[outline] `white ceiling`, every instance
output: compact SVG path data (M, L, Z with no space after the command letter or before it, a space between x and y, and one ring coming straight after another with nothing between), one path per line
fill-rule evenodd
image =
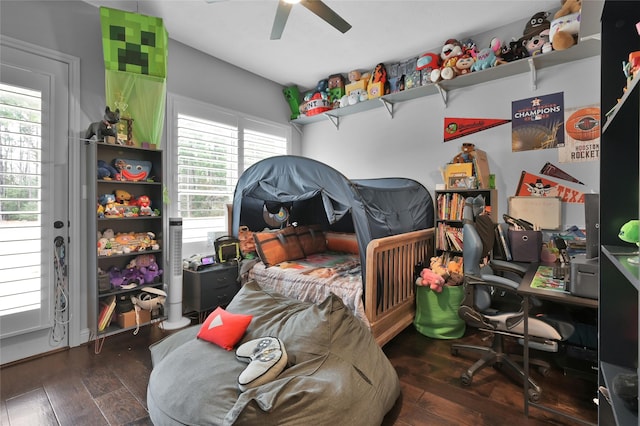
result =
M529 17L537 12L558 9L561 0L504 0L492 1L478 0L456 1L416 0L325 0L325 3L352 25L352 29L343 34L300 5L294 5L280 40L269 40L278 0L225 0L209 3L205 0L143 0L137 1L85 0L94 5L121 9L162 18L170 38L283 85L295 84L305 89L314 87L319 80L335 73L348 73L351 69L369 70L379 62L387 63L406 59L442 45L447 38L465 38L522 20L522 30Z

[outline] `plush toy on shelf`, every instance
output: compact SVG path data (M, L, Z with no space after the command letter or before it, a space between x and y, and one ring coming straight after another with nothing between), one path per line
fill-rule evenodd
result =
M389 84L387 80L387 72L384 64L382 63L377 64L372 73L367 87L368 99L373 99L389 93Z
M283 92L285 99L288 103L291 111L290 120L294 120L299 117L300 111L300 93L298 87L295 85L283 88Z
M338 73L329 76L328 80L328 84L329 100L331 102L332 108L339 108L341 98L346 94L345 87L345 79L342 74Z
M565 50L577 44L578 35L580 27L581 11L581 6L582 0L562 0L562 8L555 13L554 18L550 25L549 39L554 50Z
M440 68L441 60L439 55L435 53L428 52L421 55L418 59L416 65L416 70L421 72L423 84L426 82L430 82L430 75L433 70Z
M114 194L104 194L100 196L98 201L104 208L104 213L103 211L104 216L112 216L112 217L121 215L117 208L116 203L116 198Z
M473 71L478 71L487 69L498 65L505 62L499 58L501 52L502 44L500 40L496 38L491 40L489 47L481 49L475 56L475 61L470 69Z
M115 195L116 203L124 205L129 205L132 200L132 196L129 192L124 190L119 189L114 191Z
M108 163L102 160L97 160L97 178L99 179L106 180L119 179L119 174L117 170L112 166Z
M457 74L455 67L457 60L464 54L462 45L457 39L448 39L441 49L440 56L442 60L442 65L440 69L434 69L431 73L431 82L436 83L442 80L449 80L455 78Z
M543 46L547 45L546 51L551 50L549 39L550 21L548 20L549 14L548 12L538 12L531 17L526 23L522 38L519 41L522 46L527 50L529 56L533 56L543 52Z

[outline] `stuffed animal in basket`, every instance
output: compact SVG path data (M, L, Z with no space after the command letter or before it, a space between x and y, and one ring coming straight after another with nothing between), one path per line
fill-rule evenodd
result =
M120 120L120 113L119 108L112 112L107 105L102 121L95 122L90 124L85 134L85 139L91 139L95 135L98 141L104 141L105 136L111 136L115 137L117 133L116 125Z
M581 11L581 4L582 0L562 0L562 8L554 15L554 19L551 23L549 37L551 44L554 50L564 50L569 48L576 44L580 27Z

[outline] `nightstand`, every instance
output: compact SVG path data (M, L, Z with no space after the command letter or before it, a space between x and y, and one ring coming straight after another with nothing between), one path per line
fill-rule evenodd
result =
M240 286L237 280L238 276L238 263L234 261L212 265L199 271L187 270L183 270L183 313L193 312L195 311L200 313L212 310L219 306L226 306L232 299L239 290Z

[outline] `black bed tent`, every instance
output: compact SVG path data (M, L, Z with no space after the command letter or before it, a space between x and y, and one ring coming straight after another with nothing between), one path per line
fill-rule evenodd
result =
M273 211L281 206L286 207L290 214L288 222L303 225L321 224L326 231L355 232L360 250L361 262L365 265L366 246L373 239L434 227L434 209L431 195L424 186L415 180L404 178L386 178L350 180L334 168L318 161L303 157L286 155L267 158L252 165L239 178L234 195L232 215L232 233L237 236L240 225L248 226L251 231L259 231L270 227L264 219L265 210Z

